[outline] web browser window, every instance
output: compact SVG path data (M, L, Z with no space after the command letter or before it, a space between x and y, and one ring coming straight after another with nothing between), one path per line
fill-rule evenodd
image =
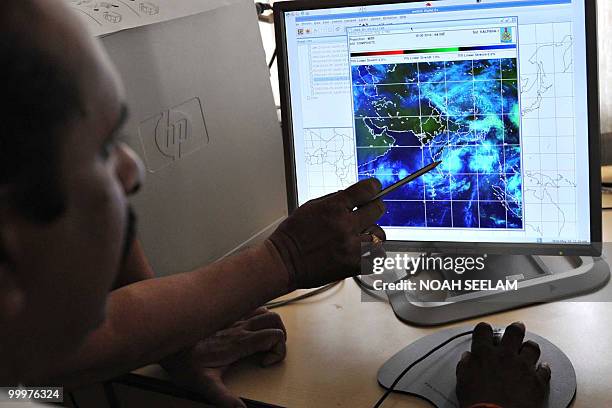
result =
M386 187L431 162L441 160L442 164L428 174L385 197L387 211L380 221L390 240L534 243L590 243L587 97L587 77L584 0L506 0L479 2L472 0L443 0L435 2L406 3L287 12L285 19L298 204L343 188L363 178L377 177Z

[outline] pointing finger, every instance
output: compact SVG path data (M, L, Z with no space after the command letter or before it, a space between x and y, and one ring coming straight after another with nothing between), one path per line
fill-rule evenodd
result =
M364 204L371 200L377 193L381 191L382 187L381 183L377 179L371 178L369 179L363 180L347 188L339 193L343 200L343 204L347 209L351 210Z
M380 217L384 214L385 210L385 206L381 200L377 200L377 201L369 203L355 211L352 215L354 217L356 224L356 232L360 233L369 228L373 226Z

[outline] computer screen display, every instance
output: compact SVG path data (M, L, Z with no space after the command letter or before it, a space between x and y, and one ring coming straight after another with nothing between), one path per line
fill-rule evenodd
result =
M376 176L385 187L434 161L443 161L436 169L385 197L386 212L379 222L390 240L409 241L557 244L588 244L592 242L592 204L589 161L590 154L588 76L585 0L442 0L319 8L312 6L282 13L282 29L285 99L297 205L346 187L362 179Z

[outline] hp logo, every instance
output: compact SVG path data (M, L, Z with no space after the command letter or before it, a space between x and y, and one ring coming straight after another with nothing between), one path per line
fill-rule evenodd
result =
M170 108L141 122L139 132L145 155L145 159L148 171L155 172L188 155L197 151L209 142L201 101L197 97Z

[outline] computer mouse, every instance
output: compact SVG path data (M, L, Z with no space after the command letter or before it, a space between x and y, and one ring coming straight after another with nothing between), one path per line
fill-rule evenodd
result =
M495 345L498 345L500 343L504 333L505 329L501 328L497 328L493 330L493 341Z

